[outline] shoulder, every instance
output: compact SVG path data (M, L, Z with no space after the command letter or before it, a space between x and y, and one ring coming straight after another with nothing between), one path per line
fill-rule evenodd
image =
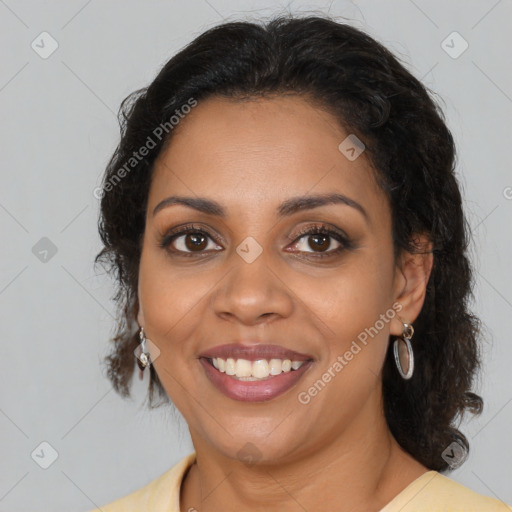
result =
M380 512L478 512L512 512L512 507L497 499L482 495L447 477L436 471L428 471L422 475L408 486L385 507Z
M140 512L143 510L164 510L170 512L179 512L179 499L181 483L184 475L188 468L193 464L196 455L195 452L181 459L176 465L162 475L136 491L106 505L89 512Z

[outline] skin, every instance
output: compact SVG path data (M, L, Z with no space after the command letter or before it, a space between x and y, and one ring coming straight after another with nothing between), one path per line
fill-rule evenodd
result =
M383 413L381 375L390 335L401 335L403 322L414 323L421 309L432 264L432 254L413 255L405 252L395 261L393 253L390 204L374 180L374 171L364 154L350 162L337 148L348 135L331 116L299 96L276 97L241 102L213 97L200 102L177 127L170 144L158 157L150 190L139 277L139 323L161 353L153 363L166 392L187 421L197 457L181 485L180 510L214 511L273 510L283 512L304 510L333 510L377 511L428 469L401 449L387 427ZM209 382L197 356L210 347L245 339L277 344L313 356L315 362L295 387L271 401L249 403L228 399ZM306 406L298 402L298 392L307 391L366 328L396 303L401 305L400 314L394 316ZM275 208L290 197L335 192L346 195L364 207L368 219L354 207L332 203L278 219ZM156 204L171 195L205 197L219 202L228 212L224 219L181 205L171 205L152 216ZM299 233L299 229L324 224L342 229L353 243L340 253L317 260L314 255L341 247L333 237L325 243ZM159 247L160 238L170 229L189 222L209 233L201 257L184 234L166 248ZM263 248L260 257L248 264L235 250L250 235ZM239 456L248 442L257 448L259 460L247 465ZM194 255L188 258L168 251L173 247Z

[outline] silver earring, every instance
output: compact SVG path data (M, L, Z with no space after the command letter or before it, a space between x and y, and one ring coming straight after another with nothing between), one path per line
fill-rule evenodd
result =
M408 380L412 377L414 369L414 359L413 350L410 341L414 333L413 325L404 323L403 331L401 336L395 339L393 348L395 361L398 370L401 376L404 380ZM405 371L403 362L405 358L407 365ZM405 353L405 348L407 351L407 356Z
M139 332L140 344L140 353L137 357L137 363L141 372L148 366L151 364L150 354L147 347L146 338L143 327L141 327Z

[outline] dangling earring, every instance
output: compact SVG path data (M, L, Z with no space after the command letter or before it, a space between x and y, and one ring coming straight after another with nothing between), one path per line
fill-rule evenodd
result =
M141 351L137 355L137 363L141 372L141 376L145 368L151 364L150 354L148 350L146 342L146 338L143 327L141 327L139 333L140 343L137 352Z
M414 357L412 347L410 341L414 333L413 325L404 323L403 334L395 339L393 348L395 361L398 371L403 379L408 380L412 377L414 369ZM406 358L407 366L404 372L403 360ZM404 349L408 350L406 356Z

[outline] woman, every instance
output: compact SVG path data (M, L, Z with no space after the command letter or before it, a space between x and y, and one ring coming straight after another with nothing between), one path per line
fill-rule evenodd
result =
M441 114L423 86L386 49L363 32L329 19L281 17L266 24L230 23L208 30L170 60L149 87L136 92L122 103L122 137L104 175L100 233L105 246L97 258L116 274L121 315L113 352L108 359L109 376L120 395L128 396L135 363L150 375L149 400L153 406L155 394L178 407L188 424L195 451L149 485L101 509L105 512L126 511L343 510L359 511L510 510L503 502L480 495L440 474L462 464L469 448L466 438L452 423L466 412L481 413L482 399L470 390L478 364L478 320L467 309L473 276L466 252L468 236L454 169L454 143Z

